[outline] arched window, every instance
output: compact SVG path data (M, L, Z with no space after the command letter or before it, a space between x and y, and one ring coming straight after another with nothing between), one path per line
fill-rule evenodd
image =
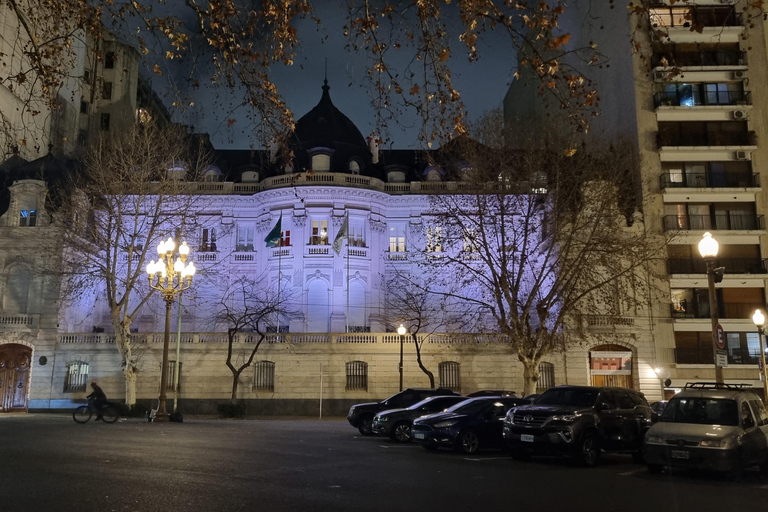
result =
M312 156L312 170L317 171L330 171L331 156L327 154L316 154Z
M254 389L259 390L263 390L274 391L274 381L275 363L267 360L263 360L255 363L254 384Z
M27 314L32 313L30 306L30 296L36 296L32 289L33 282L31 273L25 268L16 266L9 273L3 301L3 308L6 313L12 313Z
M541 362L539 366L539 377L537 383L537 393L541 393L554 386L555 379L554 376L554 364L547 362Z
M89 363L81 361L72 361L67 364L65 379L64 392L68 392L85 391L89 373Z
M350 173L355 174L359 174L361 169L360 163L356 160L351 160L349 163L349 169Z
M461 390L460 367L460 363L453 361L445 361L438 364L439 378L439 387L453 390L458 392Z
M325 281L318 279L314 279L309 284L307 291L307 311L306 315L307 323L307 332L312 333L324 333L329 332L329 306L328 287Z
M346 390L363 390L367 391L368 385L368 364L363 361L351 361L346 363Z

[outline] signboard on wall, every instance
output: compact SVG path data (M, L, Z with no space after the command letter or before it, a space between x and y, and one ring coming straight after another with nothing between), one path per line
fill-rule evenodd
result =
M632 351L592 351L590 354L590 371L592 375L631 375L632 371Z

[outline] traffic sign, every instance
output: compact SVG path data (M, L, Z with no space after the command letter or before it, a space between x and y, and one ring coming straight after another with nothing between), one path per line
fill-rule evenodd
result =
M715 343L717 347L722 350L725 349L726 342L726 338L724 330L721 324L717 323L715 330Z

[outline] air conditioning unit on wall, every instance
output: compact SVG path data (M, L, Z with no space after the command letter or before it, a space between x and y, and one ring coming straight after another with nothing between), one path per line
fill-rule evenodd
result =
M738 120L746 120L747 118L747 112L742 110L737 110L732 112L732 115L733 119Z
M749 152L745 151L737 151L736 150L735 155L736 160L746 161L751 159L751 156Z
M747 78L747 72L743 70L733 71L733 78L738 80Z

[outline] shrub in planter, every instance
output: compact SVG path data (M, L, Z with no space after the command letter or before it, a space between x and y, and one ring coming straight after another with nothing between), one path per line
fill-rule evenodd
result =
M217 404L217 409L220 417L225 418L240 418L244 417L246 409L245 403L239 402L237 403L228 402Z

